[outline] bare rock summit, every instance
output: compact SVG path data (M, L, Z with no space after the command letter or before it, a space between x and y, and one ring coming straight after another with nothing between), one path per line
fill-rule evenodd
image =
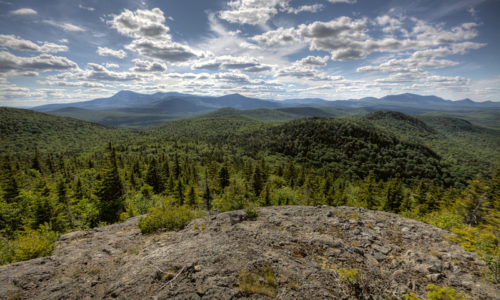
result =
M257 218L248 218L244 210L216 214L212 213L193 221L181 231L142 235L137 227L138 217L119 224L62 235L53 256L12 264L0 267L0 299L242 299L403 299L403 294L412 292L421 297L425 296L427 284L450 287L468 299L499 299L499 287L484 279L485 265L475 254L467 252L445 238L451 233L426 224L388 213L348 207L325 207L284 206L259 208Z

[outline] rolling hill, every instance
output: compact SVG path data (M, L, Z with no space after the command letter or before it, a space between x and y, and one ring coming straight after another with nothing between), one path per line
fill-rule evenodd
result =
M290 115L276 114L276 120L271 119L272 113L265 112L265 116L260 117L254 112L249 113L254 118L271 121L290 120L300 117L328 117L373 112L381 110L390 110L402 112L408 114L419 114L439 112L463 118L482 126L493 128L500 128L500 104L496 102L475 102L468 99L459 101L452 101L433 96L424 96L412 94L390 95L380 98L370 97L355 99L331 101L315 98L280 100L266 100L248 97L238 94L227 95L219 97L201 96L177 93L157 93L149 95L136 93L131 91L122 91L108 98L101 98L88 101L71 103L50 104L32 108L37 111L66 116L107 125L126 127L145 127L158 125L163 122L196 116L222 108L230 108L246 110L261 109L277 109L281 112L290 113ZM98 113L67 109L71 107L94 111Z

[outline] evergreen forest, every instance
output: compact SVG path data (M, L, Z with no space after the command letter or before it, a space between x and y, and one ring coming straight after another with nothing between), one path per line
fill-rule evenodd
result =
M199 215L208 210L225 211L243 209L252 214L258 206L309 205L353 206L385 211L420 220L456 233L455 240L465 248L479 253L490 267L492 280L499 281L500 159L500 129L482 127L462 119L438 114L414 116L396 112L384 111L335 118L319 117L277 121L281 112L273 110L221 110L197 117L173 121L159 126L140 129L114 128L78 120L21 109L0 108L0 264L6 264L51 254L58 236L67 232L96 227L123 221L131 217L148 214L141 229L145 234L162 228L170 211L177 214L174 221Z

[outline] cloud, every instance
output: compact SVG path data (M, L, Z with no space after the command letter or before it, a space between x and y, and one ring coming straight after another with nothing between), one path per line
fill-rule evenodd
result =
M280 27L275 30L268 31L262 34L254 36L250 39L262 45L268 47L283 46L300 42L301 38L297 32L296 28L286 28Z
M124 47L127 49L136 52L148 58L157 59L173 63L178 63L205 56L204 52L195 50L188 46L172 41L171 37L168 33L170 28L163 24L166 20L162 10L158 8L154 8L151 10L140 10L132 11L125 9L120 15L114 15L112 20L106 22L123 35L134 38L132 42Z
M326 22L318 21L308 24L301 24L295 28L278 28L250 38L261 46L272 47L304 43L309 44L310 51L329 51L332 59L341 61L361 59L375 52L397 52L405 50L417 50L442 45L459 43L477 36L476 23L464 23L447 30L438 25L432 26L421 20L413 18L408 19L413 26L412 30L408 32L404 27L401 19L397 19L386 16L381 16L370 22L367 18L355 19L344 16ZM375 38L371 33L378 30L387 33L399 32L400 34L385 35L380 38ZM377 25L370 29L369 25ZM476 43L474 47L480 47Z
M315 56L308 56L296 62L298 63L298 64L306 66L326 66L327 62L329 58L328 56L321 57Z
M236 0L228 3L229 9L221 11L218 17L231 23L250 24L250 25L265 24L270 18L278 13L277 5L286 3L288 1L274 0Z
M187 61L191 59L204 57L205 55L203 52L194 50L188 46L184 45L168 40L136 39L130 44L125 47L126 49L137 52L142 55L150 58L163 60L168 62L175 63Z
M87 30L85 28L69 23L61 23L51 20L43 20L42 22L50 25L56 27L63 29L64 31L77 32L83 32Z
M302 12L310 12L314 13L319 11L324 8L324 4L316 4L304 5L297 7L288 6L291 0L235 0L228 3L228 9L220 11L218 15L219 18L231 23L247 24L254 25L264 24L275 15L279 12L285 12L291 14L298 14Z
M16 56L3 50L0 54L0 73L29 74L33 72L57 71L74 69L79 66L74 62L65 57L54 56L49 54L44 54L34 57L22 57Z
M121 34L135 38L171 38L168 34L169 28L163 24L165 21L165 17L162 10L158 8L154 8L151 10L136 10L135 12L125 9L121 14L113 16L113 19L107 22Z
M81 9L83 9L89 11L93 11L96 9L92 7L87 7L80 4L79 5L78 7Z
M149 61L138 59L133 59L132 62L133 60L135 66L129 70L136 72L163 72L167 70L167 66L164 64L157 62Z
M243 56L238 57L230 56L221 56L216 58L208 60L198 62L192 65L192 69L204 69L213 71L225 69L226 70L238 70L246 72L257 72L268 71L272 70L272 66L259 63L257 59L251 57Z
M353 4L357 2L357 0L328 0L328 2L333 3L340 3Z
M323 9L325 5L321 4L313 4L311 5L303 5L296 8L292 7L287 7L282 10L286 11L287 13L294 14L298 14L302 12L309 12L314 13L319 11Z
M29 8L21 8L16 10L10 11L10 14L15 15L23 16L36 15L38 14L36 10Z
M121 67L117 64L113 63L107 63L106 62L105 67L109 69L113 68L117 68Z
M47 77L48 79L53 81L68 82L69 85L74 81L86 81L93 82L95 81L100 82L104 81L123 82L135 80L140 79L140 76L132 72L121 72L111 71L107 68L101 65L93 63L87 63L87 69L83 70L78 68L71 72L66 72Z
M110 56L115 57L121 59L125 58L127 54L126 53L125 51L121 49L119 50L115 50L105 47L98 47L97 51L98 55L103 56Z
M0 34L0 47L5 48L9 48L13 50L21 51L44 52L50 52L54 53L68 51L68 47L64 45L55 44L55 43L44 42L40 45L34 43L28 40L21 39L21 38L14 35L10 35Z

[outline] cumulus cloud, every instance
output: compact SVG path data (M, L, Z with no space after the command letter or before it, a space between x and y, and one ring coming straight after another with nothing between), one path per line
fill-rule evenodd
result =
M36 44L31 41L22 39L14 35L10 35L0 34L0 47L5 48L9 48L13 50L21 51L44 52L49 52L54 53L68 51L68 47L64 45L55 44L55 43L44 42L40 45Z
M13 15L25 16L32 15L36 15L38 14L36 10L29 8L23 8L15 10L14 10L9 13Z
M117 64L113 63L107 63L106 62L105 67L109 69L113 68L117 68L121 67Z
M251 57L245 56L240 57L228 56L221 56L216 58L195 63L192 66L193 69L203 69L215 71L224 69L227 70L238 70L246 72L257 72L268 71L272 69L272 66L259 63L257 59Z
M279 3L283 4L288 1L274 0L236 0L228 3L229 9L221 11L219 14L219 18L227 21L233 23L249 24L254 25L261 24L265 24L270 18L278 13L278 9L276 7Z
M0 73L4 73L29 74L33 72L60 71L78 68L78 65L74 62L65 57L54 56L49 54L44 54L34 57L19 57L3 50L0 54Z
M314 13L319 11L323 9L325 5L321 4L313 4L311 5L304 5L294 8L296 7L287 7L282 9L285 11L291 14L298 14L302 12L309 12Z
M125 47L129 50L137 52L142 55L150 58L163 60L171 63L182 62L195 58L203 57L204 53L200 51L196 51L188 46L177 43L170 40L158 40L146 39L136 39L130 44Z
M125 58L127 54L126 53L125 51L121 49L119 50L115 50L105 47L98 47L97 51L98 55L103 56L110 56L115 57L121 59Z
M333 3L342 3L353 4L357 2L357 0L328 0L328 2Z
M151 10L136 10L135 12L125 9L121 14L113 16L113 19L107 22L111 27L115 29L120 33L127 36L135 38L141 38L145 37L150 38L171 38L168 34L169 28L164 25L165 17L162 10L158 8L154 8Z
M74 81L85 81L92 82L113 81L122 82L135 80L140 78L138 75L132 72L119 72L110 70L104 66L98 64L92 63L87 63L87 69L82 70L78 68L71 72L65 72L54 75L47 78L50 80L64 82L68 82L69 85Z
M170 28L164 24L165 18L162 10L158 8L154 8L151 10L140 10L132 11L125 9L121 14L113 16L112 20L106 22L123 35L134 38L132 42L124 47L127 49L149 58L161 60L172 63L178 63L187 61L196 58L200 58L205 56L204 52L195 50L188 46L172 41L171 37L168 33Z
M43 23L45 23L49 25L63 29L64 31L75 32L82 32L86 31L86 29L82 27L69 23L62 22L58 22L51 20L43 20Z
M83 9L89 11L93 11L96 9L92 7L87 7L80 4L79 5L78 7L81 9Z
M343 16L326 22L318 21L308 24L302 24L295 28L280 28L252 37L260 46L273 47L303 42L309 44L309 50L329 51L332 59L342 61L348 60L361 59L375 52L396 52L406 50L419 50L446 44L450 45L459 43L477 37L476 23L464 23L447 30L440 25L433 26L421 20L412 18L408 21L414 25L410 33L403 29L402 20L384 16L379 17L372 22L365 18L355 19ZM371 24L378 25L380 30L387 32L400 31L400 35L390 35L377 38L370 34L375 28L367 28ZM480 47L475 44L470 47Z
M131 71L138 72L163 72L167 70L167 66L164 64L158 62L142 60L140 59L134 59L132 60L134 63L134 67L130 69Z
M327 62L329 58L328 56L321 57L317 56L308 56L296 62L298 63L298 64L306 66L326 66Z
M219 12L219 18L231 23L248 24L253 25L264 24L280 11L292 14L298 14L304 12L309 12L314 13L319 11L324 8L324 4L316 4L304 5L297 7L290 7L290 0L235 0L228 3L228 9Z
M253 36L251 39L261 45L269 47L282 46L299 42L300 41L300 37L295 28L286 28L280 27L274 30L268 31L262 34Z

